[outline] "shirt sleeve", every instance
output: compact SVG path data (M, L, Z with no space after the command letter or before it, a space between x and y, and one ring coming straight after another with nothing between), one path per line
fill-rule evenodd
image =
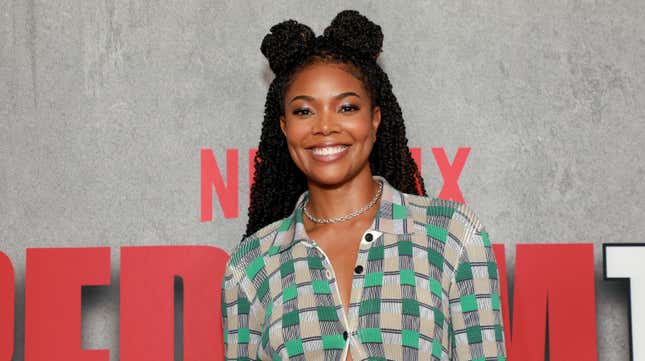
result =
M251 303L239 280L234 271L227 266L222 287L222 309L223 325L224 347L225 360L234 360L238 361L247 360L256 360L257 356L258 348L261 338L260 326L251 310Z
M506 356L501 307L500 289L498 279L498 269L492 246L485 228L480 224L464 242L451 282L449 292L450 312L452 336L452 361L458 361L485 360L496 361L506 360Z

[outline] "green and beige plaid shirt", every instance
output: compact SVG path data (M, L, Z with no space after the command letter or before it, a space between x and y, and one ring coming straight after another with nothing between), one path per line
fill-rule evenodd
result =
M384 181L384 187L378 211L371 226L362 236L353 279L349 311L345 314L332 267L324 253L306 234L302 217L302 206L309 192L302 193L291 216L270 224L243 240L233 252L227 265L223 288L222 304L226 360L344 360L349 351L354 360L506 360L497 267L488 234L473 211L461 203L403 193L391 186L383 177L374 175L374 179Z

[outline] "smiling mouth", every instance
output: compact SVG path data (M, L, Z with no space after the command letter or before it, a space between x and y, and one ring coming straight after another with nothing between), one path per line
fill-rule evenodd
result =
M332 155L340 153L347 149L350 146L344 145L336 145L338 146L318 147L311 148L309 149L314 155L323 156Z

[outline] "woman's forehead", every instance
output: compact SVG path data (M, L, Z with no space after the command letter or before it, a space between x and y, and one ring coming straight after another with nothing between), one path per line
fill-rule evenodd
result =
M366 94L363 83L357 76L356 69L352 69L352 65L326 62L317 62L306 66L298 71L294 76L287 90L286 94L299 93L312 93L324 95L326 93L353 91L360 94Z

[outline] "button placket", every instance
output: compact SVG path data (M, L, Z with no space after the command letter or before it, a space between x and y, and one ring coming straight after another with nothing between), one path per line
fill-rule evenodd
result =
M352 283L353 285L359 282L358 279L364 277L366 271L367 259L370 248L382 233L372 229L368 229L361 237L358 256L355 265ZM350 306L348 311L350 336L354 336L357 335L358 319L358 311L362 297L363 288L353 286L351 291L350 300Z
M343 358L349 353L350 344L360 348L360 343L357 343L358 309L362 295L362 287L352 287L350 294L350 304L348 308L348 312L342 311L343 318L342 322L344 326L343 339L347 342L343 351ZM374 242L382 233L378 231L370 229L363 234L360 241L359 252L356 262L352 279L352 285L356 282L356 277L362 277L365 271L365 267L367 260L368 250ZM315 248L321 255L325 269L325 275L330 283L332 282L335 276L332 265L324 251L313 240L311 246ZM338 305L342 307L342 302L337 285L336 288L332 288L333 296Z
M360 244L360 249L363 250L370 247L372 242L374 238L373 234L368 231L363 234ZM363 274L364 268L364 261L360 259L360 253L359 251L359 256L357 260L357 264L355 265L354 272L357 274Z
M356 334L355 327L350 326L350 317L348 314L351 310L351 299L352 295L350 293L350 305L348 308L348 312L345 312L337 282L333 282L335 275L332 265L324 251L319 247L317 245L315 241L314 241L312 246L321 254L323 266L325 267L325 275L330 283L335 283L337 287L332 287L333 298L335 299L337 306L341 307L342 318L341 322L345 330L343 332L342 336L345 342L345 346L343 350L341 358L344 360L350 351L350 344L356 344L353 340ZM352 289L351 293L355 292Z
M322 260L323 265L325 268L325 276L330 283L334 279L334 275L331 269L332 268L331 264L328 259L328 258L322 249L318 246L316 242L314 241L312 245L314 249L318 252Z
M328 257L325 253L321 248L317 246L316 242L314 241L312 246L321 254L323 266L325 267L325 275L330 283L335 283L337 287L331 287L333 295L337 305L341 307L343 318L342 322L345 329L348 330L349 323L347 315L343 308L342 300L340 296L337 282L334 282L335 274L333 270L333 266L331 264Z

